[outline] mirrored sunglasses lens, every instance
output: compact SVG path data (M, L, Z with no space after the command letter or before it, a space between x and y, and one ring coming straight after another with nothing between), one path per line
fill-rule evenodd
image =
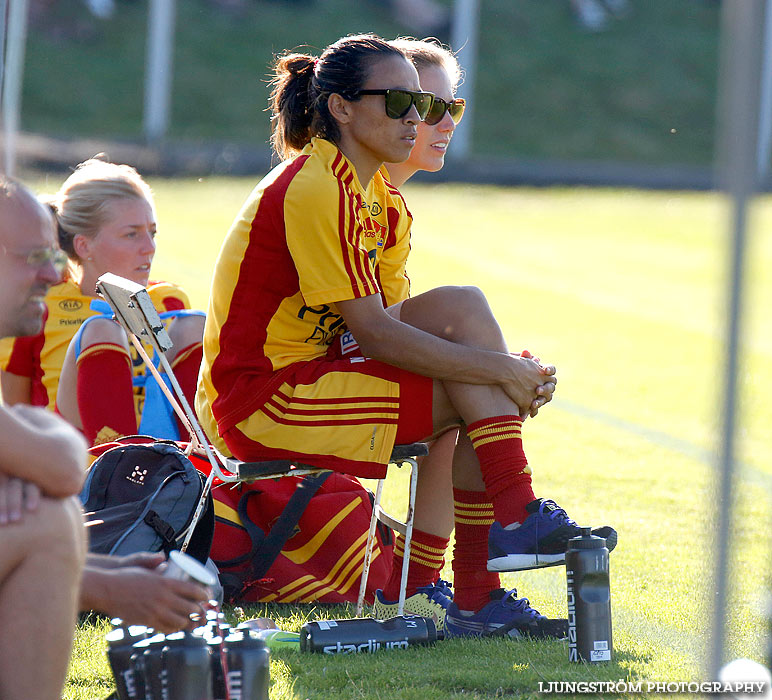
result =
M385 95L387 116L393 119L398 119L403 117L410 109L412 102L412 95L405 91L395 90L391 90Z
M449 105L448 110L450 115L456 125L460 122L465 110L465 102L462 100L455 100Z
M424 120L427 125L435 125L441 121L447 108L447 104L442 100L438 98L435 98Z
M434 102L425 120L428 125L437 125L444 117L446 112L449 112L451 117L455 124L459 123L463 115L465 107L465 101L461 98L456 99L448 103L439 98L435 98Z
M433 105L434 99L432 93L417 93L415 99L415 103L417 111L421 120L425 120Z

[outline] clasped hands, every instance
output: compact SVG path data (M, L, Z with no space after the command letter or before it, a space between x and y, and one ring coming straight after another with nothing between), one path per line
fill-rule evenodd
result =
M557 383L556 368L552 365L542 366L538 357L534 357L527 349L519 353L511 353L512 357L517 357L529 364L525 379L527 383L522 388L530 392L530 404L513 392L507 391L508 395L521 407L521 418L525 419L527 416L534 417L538 414L539 409L552 400ZM523 405L528 405L528 410L523 409Z

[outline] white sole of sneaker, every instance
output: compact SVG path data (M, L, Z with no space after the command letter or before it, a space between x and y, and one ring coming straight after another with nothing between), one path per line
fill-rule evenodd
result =
M504 557L500 557L488 560L487 565L487 570L494 572L504 572L525 570L562 565L565 563L565 553L545 555L526 554L510 555Z

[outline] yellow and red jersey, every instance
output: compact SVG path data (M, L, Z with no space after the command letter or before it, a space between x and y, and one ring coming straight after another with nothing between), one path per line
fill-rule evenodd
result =
M400 216L398 209L394 208L387 218L388 234L378 261L376 272L386 308L409 297L410 291L410 283L406 271L406 264L410 251L411 240L410 231L412 224L412 217L404 204L404 200L399 190L390 183L388 172L385 165L380 168L379 173L391 197L397 198L402 202L402 206L407 218Z
M227 235L216 263L204 337L204 357L195 407L210 438L220 445L218 436L252 414L268 399L272 377L286 366L323 357L338 334L345 328L335 303L380 293L385 307L408 297L410 291L405 265L409 251L411 218L401 194L378 171L365 190L359 181L353 165L332 142L315 138L298 156L279 165L260 182L246 202Z
M31 379L31 404L38 406L46 406L54 411L60 374L69 344L83 323L90 317L100 315L100 311L91 309L90 305L93 298L83 294L75 281L69 279L50 288L45 298L44 326L40 333L34 336L3 339L0 343L0 370ZM166 282L150 282L147 288L151 299L159 312L191 308L186 294L181 288ZM136 367L141 364L141 357L133 359Z

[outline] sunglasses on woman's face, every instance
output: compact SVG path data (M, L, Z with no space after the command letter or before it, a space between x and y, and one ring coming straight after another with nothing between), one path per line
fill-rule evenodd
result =
M412 106L415 106L420 119L424 120L431 108L434 97L433 93L393 89L365 89L357 92L354 96L356 98L362 95L385 95L385 107L387 116L393 119L400 119L408 113Z
M446 112L450 113L451 118L455 124L459 123L463 115L465 108L465 101L462 97L454 99L449 102L435 96L432 104L427 114L424 119L424 122L429 125L437 125L444 117Z

